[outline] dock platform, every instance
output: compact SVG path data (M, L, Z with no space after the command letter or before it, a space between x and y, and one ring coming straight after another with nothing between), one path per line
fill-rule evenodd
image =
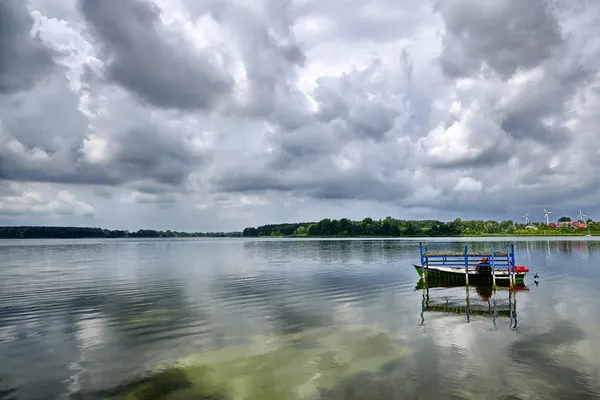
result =
M420 253L420 264L413 264L417 272L424 281L430 280L460 282L469 286L469 282L490 283L495 287L498 281L507 282L510 287L523 283L523 279L529 270L523 266L516 265L514 244L507 245L505 251L498 251L492 247L489 251L477 250L470 250L466 244L463 251L430 251L421 241L419 245Z

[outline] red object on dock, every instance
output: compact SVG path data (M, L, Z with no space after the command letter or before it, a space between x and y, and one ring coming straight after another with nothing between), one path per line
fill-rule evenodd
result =
M519 265L512 268L511 269L512 272L529 272L529 269L524 266L520 265Z

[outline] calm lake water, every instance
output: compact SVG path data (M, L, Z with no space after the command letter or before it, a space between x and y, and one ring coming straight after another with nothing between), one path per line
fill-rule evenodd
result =
M114 398L155 399L506 399L600 399L600 241L588 238L516 241L517 263L531 268L526 281L527 289L512 293L499 289L494 297L477 287L417 288L418 276L411 263L419 261L418 240L247 240L243 239L167 240L50 240L0 241L0 399L95 399ZM455 249L465 244L429 239L430 248ZM472 246L488 248L495 243L478 240ZM505 237L495 247L509 242Z

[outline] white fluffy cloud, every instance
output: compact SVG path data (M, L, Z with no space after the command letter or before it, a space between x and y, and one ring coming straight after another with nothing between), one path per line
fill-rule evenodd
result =
M63 2L7 0L0 5L0 223L71 223L131 229L237 230L249 225L346 217L452 218L516 218L524 212L552 208L556 215L575 213L580 207L598 219L600 139L596 131L600 100L598 3L559 0L503 0L488 4L470 0L344 2L328 0L191 1L138 0L122 1L75 0Z
M43 194L44 189L36 191L34 186L45 186L43 185L26 185L29 187L24 189L24 185L12 183L5 183L0 186L0 216L6 216L27 217L33 215L40 217L90 217L94 216L95 210L91 205L77 199L72 193L67 190L61 190L55 193L49 194Z

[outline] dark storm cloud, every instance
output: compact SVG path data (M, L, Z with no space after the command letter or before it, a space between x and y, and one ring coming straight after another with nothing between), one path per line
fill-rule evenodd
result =
M137 191L145 194L154 195L167 194L173 192L173 190L177 190L178 193L183 194L190 194L190 189L183 185L174 186L174 185L167 183L158 182L157 180L147 178L142 180L133 182L127 185ZM200 166L197 164L192 164L196 168ZM186 174L186 178L188 177Z
M291 192L296 186L280 174L259 169L246 168L245 170L241 170L235 169L214 178L213 182L217 187L217 192L236 193L258 192L269 191Z
M366 102L352 114L349 120L358 134L376 139L381 139L387 132L393 128L394 124L394 119L399 113L391 107L378 100L373 100Z
M506 147L501 149L494 147L473 155L465 156L451 161L429 160L423 164L434 168L449 169L476 168L490 168L505 164L513 155L513 153L510 148Z
M329 122L337 118L347 118L349 114L348 104L347 104L343 94L336 90L334 86L334 80L330 78L319 78L317 81L318 85L315 91L315 99L318 103L318 110L316 115L319 120L325 122Z
M190 173L194 171L207 160L207 155L194 146L194 132L182 133L178 127L158 118L150 119L145 111L126 104L119 108L122 99L113 99L120 113L104 120L100 129L110 132L105 144L106 160L98 163L89 162L85 156L85 143L90 132L89 121L80 110L80 99L69 90L67 78L61 73L50 74L48 80L31 89L0 98L0 178L19 181L64 183L68 184L131 185L141 191L171 191L176 187L181 187ZM87 93L92 93L97 86L90 86Z
M192 45L182 37L164 27L160 20L161 10L151 1L135 0L124 1L116 0L78 0L79 7L88 25L100 43L105 61L106 77L136 94L152 105L163 108L177 108L187 110L212 108L220 98L232 89L234 82L230 74L214 64L215 61L208 52L202 53L193 49Z
M49 71L54 65L51 52L44 44L40 38L39 34L30 35L34 22L28 10L25 2L21 0L1 0L0 5L0 94L5 94L28 88Z
M300 173L282 176L273 172L269 172L239 173L218 178L214 183L218 186L218 190L222 192L241 193L256 193L273 191L290 193L300 196L305 196L320 200L373 200L395 202L404 198L413 193L413 188L409 180L397 180L394 184L365 170L348 173L336 171L331 166L326 174L318 168L308 168Z
M330 124L317 124L305 126L292 132L276 131L273 141L273 150L268 161L274 170L284 172L301 170L336 152L340 149L340 142L345 132L345 125L340 122L333 122Z
M168 229L179 223L196 230L189 218L191 210L212 223L255 224L300 216L305 219L339 213L343 205L354 204L350 217L363 218L363 214L412 207L409 213L456 215L482 212L499 215L510 207L521 208L523 203L555 207L579 201L593 205L600 182L594 177L600 162L597 129L600 98L598 87L597 4L563 0L499 1L447 0L432 8L432 2L377 0L371 2L322 0L194 1L153 1L81 0L56 4L50 0L30 0L29 8L36 11L34 23L51 49L67 49L51 73L31 70L33 58L50 53L39 38L28 36L34 22L22 3L11 0L0 3L0 53L0 178L21 182L16 198L31 189L44 196L64 184L77 183L73 195L92 199L107 224L129 212L127 224L152 218ZM207 50L198 50L193 38L201 35ZM89 196L92 184L106 187ZM3 56L8 49L12 62Z
M569 128L559 124L551 125L544 123L544 118L550 118L563 115L570 107L570 103L580 90L589 84L594 72L575 63L559 68L551 64L546 66L544 76L527 96L523 96L508 107L499 106L499 111L505 114L500 126L516 140L530 139L557 147L565 145L570 139L573 134Z
M397 202L413 194L414 190L410 181L392 181L380 178L369 173L359 174L353 174L345 176L342 175L324 179L324 180L311 187L307 187L304 192L311 197L322 200L373 200L387 202Z
M0 198L2 197L11 196L15 196L19 194L18 192L11 183L10 181L5 181L0 179Z
M450 160L431 159L428 165L438 168L474 168L493 169L514 158L533 159L540 167L548 163L548 154L568 145L575 133L567 123L573 110L573 102L581 91L593 81L594 69L581 64L581 56L574 53L579 45L571 35L563 35L554 4L544 0L525 2L506 0L488 4L464 0L457 0L438 4L438 11L442 16L445 27L444 45L441 56L443 71L449 78L470 78L472 82L470 89L457 89L457 101L461 104L460 131L468 131L468 138L463 143L473 151ZM527 152L519 150L527 143L535 143L535 147L544 151ZM481 74L483 67L492 69L498 76ZM477 118L465 117L467 112L476 114ZM449 130L445 133L450 136L456 132ZM473 112L472 103L478 107Z
M87 132L88 119L78 110L78 100L68 88L68 79L61 73L50 74L47 81L28 91L16 93L9 97L0 98L0 119L4 130L11 133L26 150L41 149L52 157L61 153L69 153L69 149L76 148ZM0 154L4 151L0 150Z
M553 56L553 52L562 42L561 30L550 1L544 0L502 0L491 2L481 2L474 0L451 0L437 3L436 8L443 18L446 28L443 51L440 58L444 72L452 77L469 76L485 65L504 77L510 76L520 68L530 68Z
M411 172L407 169L410 164L410 148L390 143L387 149L380 149L379 143L370 141L362 146L354 140L352 136L346 136L348 149L344 143L344 124L338 122L340 132L328 125L312 125L290 133L280 133L274 138L275 146L272 153L266 157L242 168L233 168L225 170L211 181L218 191L237 193L282 192L324 200L367 199L394 202L411 194L414 190Z
M514 138L522 140L522 139L533 138L545 142L550 142L558 145L562 142L569 140L571 132L567 128L561 127L556 129L552 129L544 125L541 120L534 115L530 114L523 110L519 110L507 115L501 124L502 129L511 134Z
M175 206L181 199L180 195L176 193L168 193L152 194L137 192L130 197L125 199L135 204L146 205L150 204L158 206L165 209Z
M6 155L2 155L0 166L0 179L29 182L42 182L72 184L87 184L116 185L122 183L118 174L111 171L106 171L96 166L80 163L73 159L67 157L60 159L31 160L29 157L12 153Z
M225 1L211 13L215 19L235 32L241 48L241 54L248 86L246 99L235 105L238 112L244 115L272 120L289 130L299 128L306 119L310 118L307 101L295 85L298 71L304 67L306 62L306 55L295 35L293 27L292 2L288 0L266 0L255 4L242 5L231 1ZM256 5L260 11L251 8Z
M467 211L480 213L492 216L503 216L516 220L523 212L523 208L531 209L533 214L543 215L542 207L545 207L552 211L551 208L569 208L576 210L583 204L593 203L597 197L599 180L594 178L594 183L578 187L571 186L553 186L552 183L543 187L533 186L530 190L525 186L518 187L518 195L507 186L506 194L499 192L491 193L485 196L485 201L482 201L481 196L448 192L442 193L438 198L416 201L412 199L401 200L402 207L413 208L426 208L445 211L460 215ZM538 180L534 179L531 185L539 184ZM553 215L556 219L560 216Z
M142 179L146 177L152 177L157 183L177 186L183 183L184 179L203 161L203 156L193 149L190 144L183 140L175 140L165 132L157 131L153 126L149 126L144 129L140 128L128 131L122 136L115 150L114 162L121 175L130 179Z
M78 162L77 150L87 131L87 120L78 109L77 99L68 89L66 76L58 72L48 75L48 79L34 87L0 98L0 178L21 181L31 181L73 183L99 182L106 183L106 178L99 180L96 174L104 175L104 173Z
M360 93L358 87L354 92L351 87L330 87L326 81L320 81L315 96L319 104L319 108L317 114L317 118L322 121L327 122L337 119L347 122L349 130L350 130L360 137L367 137L377 140L381 140L385 134L393 128L394 124L394 119L400 114L398 110L387 104L381 98L373 98L369 99L367 93Z
M0 208L0 217L7 218L7 221L11 221L13 218L26 216L31 214L32 213L28 210L7 210Z
M408 167L410 142L398 145L394 139L402 134L396 127L396 119L407 114L404 93L406 85L410 83L412 68L409 56L404 50L389 68L399 75L390 79L381 60L376 60L362 69L349 72L339 77L324 77L316 79L315 100L318 106L313 118L307 119L302 126L290 132L282 126L270 133L271 152L260 159L255 160L253 166L231 173L229 169L213 180L217 189L229 192L255 192L270 191L291 192L318 199L328 200L353 199L370 199L386 201L395 201L408 195L413 189L410 177L394 175Z
M400 74L404 74L405 79L395 79L385 80L381 79L382 68L379 60L375 62L363 71L355 71L340 78L336 77L317 78L317 86L315 90L315 100L318 104L316 116L320 121L329 122L338 119L345 122L349 131L361 138L369 138L380 142L394 126L395 119L405 113L405 100L402 96L406 90L405 85L411 82L412 68L410 61L404 50L397 66Z
M50 154L42 159L33 157L31 152L14 153L7 149L0 150L0 179L23 181L65 183L71 184L132 185L142 192L147 191L153 193L172 190L183 185L188 175L201 165L206 159L204 155L194 150L192 145L182 140L171 140L168 133L148 126L145 131L137 129L124 132L117 140L114 149L114 157L109 160L108 164L91 164L81 159L81 147L76 146L62 148L60 153Z

